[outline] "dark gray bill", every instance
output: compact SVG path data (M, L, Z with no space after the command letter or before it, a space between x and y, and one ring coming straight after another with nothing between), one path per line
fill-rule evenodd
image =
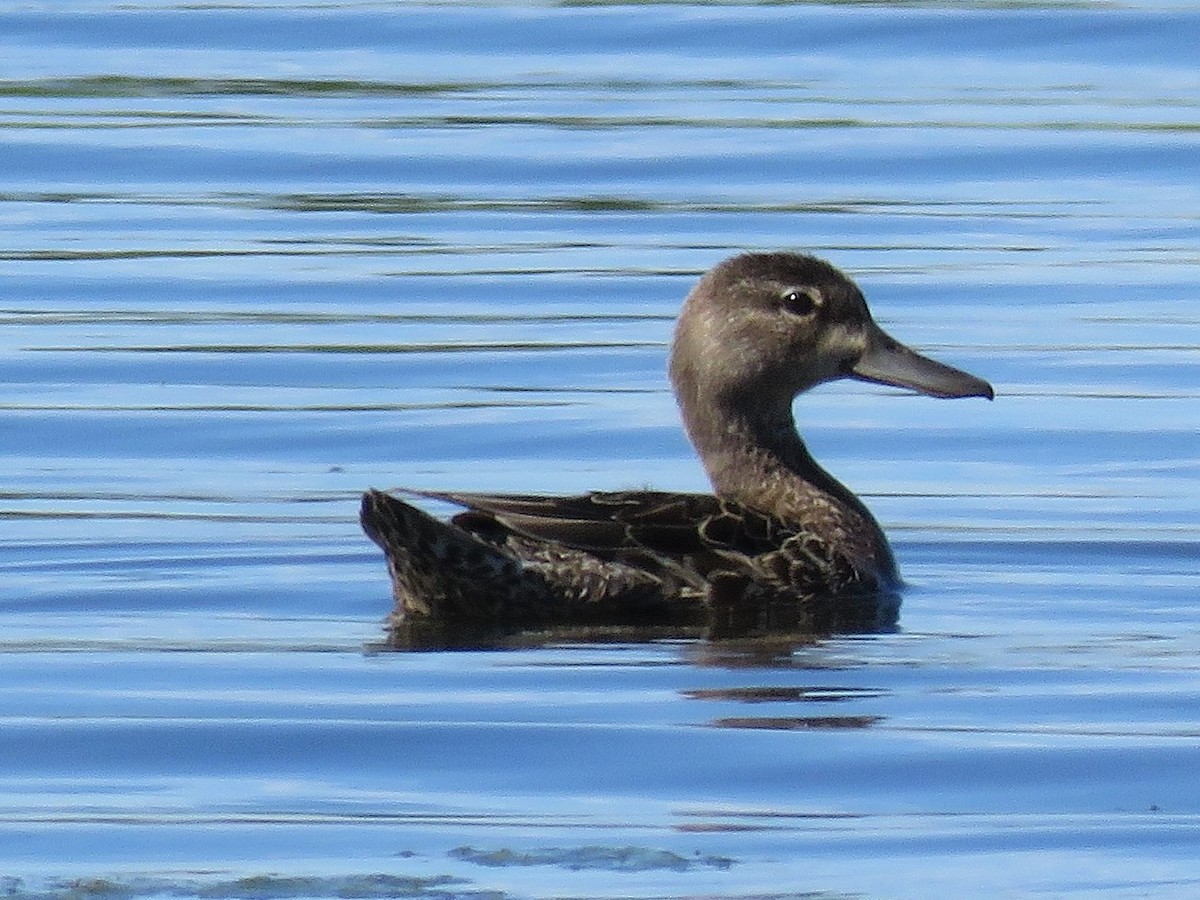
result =
M967 373L920 355L892 338L871 322L866 350L850 372L852 376L861 380L892 386L909 388L927 395L943 398L982 397L993 399L994 393L990 384Z

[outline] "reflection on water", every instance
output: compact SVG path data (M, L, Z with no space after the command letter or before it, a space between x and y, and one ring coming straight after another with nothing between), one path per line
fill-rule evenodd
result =
M733 700L745 703L792 702L831 702L873 698L885 696L887 692L867 689L826 686L799 687L795 686L765 686L761 687L699 690L686 691L685 695L694 699L715 700Z
M620 619L620 625L571 624L549 628L410 618L388 620L386 647L396 650L464 650L509 649L565 642L615 642L687 639L736 645L743 643L768 647L805 646L832 635L889 633L895 629L900 607L898 595L847 600L769 601L738 596L731 602L706 600L704 605L685 603L624 611L600 609L599 620ZM593 611L585 611L579 618L597 614Z
M883 721L883 717L875 716L829 716L791 717L778 716L774 717L729 717L717 719L712 722L713 726L719 728L780 730L785 731L820 729L849 729L866 728Z

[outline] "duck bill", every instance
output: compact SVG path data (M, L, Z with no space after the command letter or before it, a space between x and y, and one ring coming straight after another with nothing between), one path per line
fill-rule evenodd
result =
M991 400L995 394L989 383L958 369L943 364L919 354L900 343L872 323L864 353L850 371L852 377L874 383L911 389L930 396L945 398L984 397Z

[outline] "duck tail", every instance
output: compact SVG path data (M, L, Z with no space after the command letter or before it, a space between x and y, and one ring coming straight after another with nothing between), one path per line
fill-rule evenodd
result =
M396 604L391 623L393 627L415 620L440 622L500 620L504 615L509 586L520 580L521 562L500 548L484 542L458 526L437 519L412 505L389 494L373 489L363 495L360 518L363 531L385 552Z

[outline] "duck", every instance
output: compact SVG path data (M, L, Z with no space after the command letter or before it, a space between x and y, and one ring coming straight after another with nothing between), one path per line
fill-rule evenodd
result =
M989 382L923 355L892 338L874 321L859 286L829 262L797 252L751 252L728 258L702 275L681 306L671 345L668 370L684 429L712 484L711 494L635 489L556 496L397 489L364 493L359 517L365 533L385 553L395 605L387 625L395 635L422 628L480 630L583 626L688 626L716 638L783 630L810 633L877 630L895 625L902 581L885 533L861 499L814 461L796 427L792 401L816 385L845 378L900 388L939 398L995 397ZM462 509L447 521L420 508L423 501L441 501Z

